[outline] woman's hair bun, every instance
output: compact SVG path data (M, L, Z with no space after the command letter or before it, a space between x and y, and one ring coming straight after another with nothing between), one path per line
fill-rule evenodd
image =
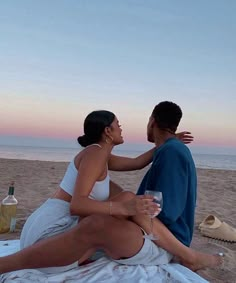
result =
M86 135L81 135L83 136L79 136L77 139L78 143L83 147L85 147L91 144L91 143Z

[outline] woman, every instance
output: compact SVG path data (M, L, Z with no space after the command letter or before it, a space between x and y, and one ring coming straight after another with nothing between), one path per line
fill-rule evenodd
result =
M151 162L153 149L136 158L128 158L115 156L111 154L113 147L123 143L122 131L119 122L113 113L106 111L94 111L87 116L84 122L84 135L78 138L79 144L85 148L72 161L69 165L60 186L52 198L48 200L29 217L22 231L20 242L22 250L15 254L0 259L0 273L21 269L60 266L59 271L66 270L81 263L92 255L97 248L103 248L109 257L114 259L129 258L137 254L144 245L142 228L127 218L135 215L148 221L148 215L159 211L159 207L153 202L152 196L136 196L130 192L125 192L116 195L112 190L110 193L108 169L115 170L134 170L142 168ZM188 248L178 241L161 222L155 219L159 228L158 233L159 238L158 245L165 249L171 254L180 258L183 264L194 270L204 267L217 266L220 262L219 257L196 252ZM191 141L191 137L182 134L186 142ZM166 263L172 258L167 256L161 263ZM160 264L153 257L150 262L154 264Z

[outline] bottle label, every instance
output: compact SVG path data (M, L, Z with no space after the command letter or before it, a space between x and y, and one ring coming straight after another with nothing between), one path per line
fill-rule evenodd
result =
M16 222L16 218L14 217L11 218L10 227L10 232L14 232L15 230Z

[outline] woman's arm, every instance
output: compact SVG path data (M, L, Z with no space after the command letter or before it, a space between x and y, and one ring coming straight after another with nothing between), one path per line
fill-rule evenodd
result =
M152 162L153 156L154 150L155 152L156 147L155 147L150 150L134 158L119 156L111 154L109 159L108 166L109 170L116 171L127 171L138 170L143 168ZM193 141L193 137L190 132L186 131L181 132L176 134L176 138L183 142L183 143L188 144L192 142Z
M99 149L95 150L84 156L80 163L78 170L79 173L76 180L74 192L71 200L70 209L71 215L78 215L83 217L94 214L115 215L134 215L138 212L139 213L148 213L149 208L154 210L153 204L156 204L152 200L153 198L149 196L135 197L131 200L125 202L101 201L94 200L89 198L89 195L96 181L103 177L106 166L106 159L104 153ZM151 202L151 205L148 204Z
M119 156L111 154L109 159L108 166L109 170L116 171L129 171L141 169L143 168L152 162L153 154L156 148L157 147L155 147L150 150L134 158Z
M124 191L121 186L120 186L116 183L114 181L110 180L110 185L109 183L110 189L109 200L111 200L118 195L123 192L124 192Z
M132 199L127 201L115 201L117 200L111 201L112 200L106 201L99 201L91 199L87 197L78 197L78 204L77 208L73 211L72 215L78 215L82 217L95 214L99 214L117 216L133 216L137 214L143 214L148 215L156 213L160 209L154 201L153 203L153 197L145 195L146 196L136 196Z
M105 176L106 166L106 157L103 151L99 148L95 148L85 154L80 163L78 167L78 173L75 184L74 192L72 196L70 207L70 211L72 215L78 215L83 216L92 214L96 213L97 214L107 214L109 210L108 204L107 206L102 203L96 202L88 198L94 186L95 182L100 180L101 178Z

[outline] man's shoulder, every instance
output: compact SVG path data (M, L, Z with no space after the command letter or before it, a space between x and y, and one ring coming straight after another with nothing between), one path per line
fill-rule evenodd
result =
M175 138L174 138L167 140L165 143L158 148L157 148L155 153L166 153L174 151L182 151L189 150L187 146L182 142Z
M170 159L174 158L174 156L175 156L181 159L187 159L191 158L191 153L188 147L182 142L177 139L174 138L174 139L167 140L162 146L156 149L153 160L169 158Z

